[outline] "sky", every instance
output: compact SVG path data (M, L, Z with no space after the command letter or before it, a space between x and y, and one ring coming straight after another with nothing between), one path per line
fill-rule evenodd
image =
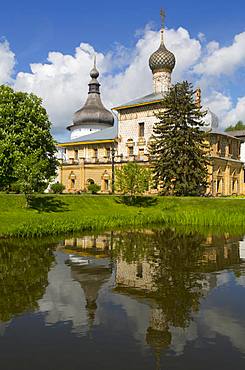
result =
M84 102L87 95L89 75L95 53L99 71L103 103L109 108L152 92L152 75L148 65L149 55L159 47L160 7L165 8L166 20L165 45L175 54L177 62L172 78L174 83L187 79L196 87L201 87L203 103L216 113L220 119L220 126L224 128L241 120L245 120L245 2L241 0L226 2L219 0L208 0L201 2L190 0L183 1L177 0L152 1L124 0L123 2L94 0L90 1L77 0L61 1L53 0L37 2L26 0L9 2L0 0L0 84L8 84L17 90L32 92L40 96L52 122L52 132L57 140L66 140L69 135L66 128L72 121L73 114Z

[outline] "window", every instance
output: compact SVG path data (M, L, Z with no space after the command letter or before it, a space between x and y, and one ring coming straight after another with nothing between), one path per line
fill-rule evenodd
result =
M139 152L139 156L140 158L144 157L144 149L141 149L140 147Z
M106 157L109 158L110 158L111 154L111 152L110 148L106 148Z
M74 150L74 159L77 160L78 160L78 150Z
M128 147L128 152L129 156L133 156L134 152L133 151L133 146L129 146L131 147Z
M144 122L140 122L142 123L139 123L139 137L144 137Z
M71 179L71 188L74 189L75 185L75 179Z
M142 278L143 276L143 267L142 263L138 262L137 264L137 268L136 277L138 278Z
M94 150L94 158L97 159L98 157L98 150L96 147Z

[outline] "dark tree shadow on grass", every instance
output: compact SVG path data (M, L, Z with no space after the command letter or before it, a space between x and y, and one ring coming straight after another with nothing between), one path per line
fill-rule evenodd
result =
M133 196L135 197L127 196L122 196L118 198L115 201L120 204L124 204L128 206L143 207L150 207L155 205L158 203L158 199L156 197L142 196Z
M68 211L67 204L65 203L61 200L56 197L52 196L46 196L48 197L42 196L33 196L29 201L29 208L37 210L39 212L49 212L47 213L56 212L61 212Z

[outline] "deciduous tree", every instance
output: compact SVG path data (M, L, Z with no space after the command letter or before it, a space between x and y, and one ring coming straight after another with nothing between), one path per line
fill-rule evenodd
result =
M126 164L120 169L116 169L116 180L115 184L116 188L116 191L125 195L129 195L133 197L137 195L141 195L148 190L149 186L150 176L150 170L136 163L130 162Z
M50 132L51 125L46 111L42 105L42 100L33 94L20 92L16 92L10 87L4 85L0 87L0 189L8 189L12 184L16 183L25 194L39 191L44 189L55 174L57 163L54 155L56 150L54 141Z

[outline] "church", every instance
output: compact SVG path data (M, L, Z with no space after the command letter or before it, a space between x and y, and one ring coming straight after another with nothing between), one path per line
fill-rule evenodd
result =
M101 187L101 193L109 193L114 191L114 174L115 168L119 168L129 161L133 161L144 166L149 166L149 156L148 147L152 139L154 123L159 119L155 116L164 110L162 100L171 87L171 78L176 62L174 54L166 48L164 41L164 28L163 24L160 33L160 46L149 58L149 66L152 72L153 90L150 94L133 100L112 108L112 111L105 108L102 102L100 94L99 72L96 66L96 59L90 74L89 90L86 102L74 115L73 121L67 128L70 133L70 140L59 144L59 151L60 165L58 179L60 183L64 184L66 192L73 193L86 192L89 184L96 183ZM210 133L209 138L210 164L208 170L208 181L207 194L214 196L240 195L245 193L244 174L244 164L241 160L240 155L242 140L219 129L219 121L217 116L206 106L207 114L205 118L205 129ZM196 103L201 105L201 90L196 89Z

